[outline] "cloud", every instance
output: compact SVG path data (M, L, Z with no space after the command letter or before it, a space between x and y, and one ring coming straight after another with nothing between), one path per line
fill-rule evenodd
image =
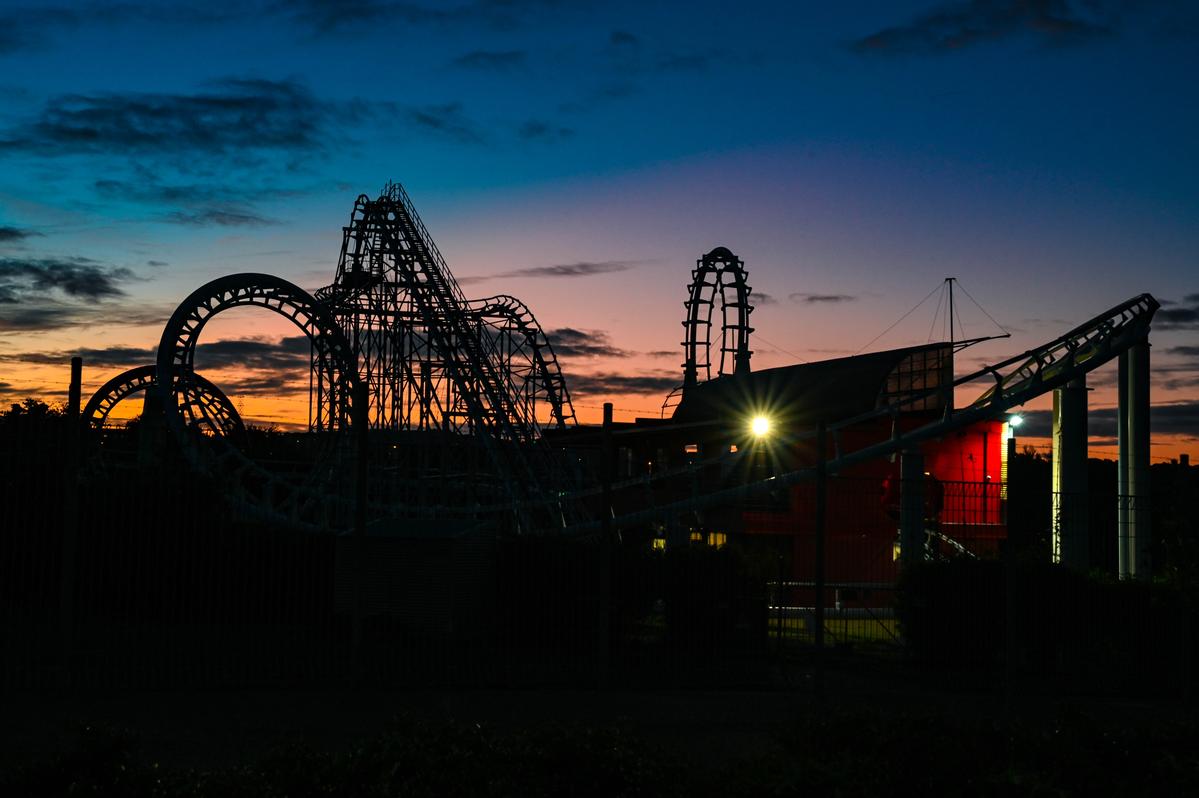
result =
M310 342L306 335L284 337L276 341L258 337L222 340L198 344L195 359L196 368L215 370L230 368L242 368L254 370L276 371L300 369L307 371L310 365Z
M606 332L595 330L586 331L572 328L561 328L545 332L546 336L551 343L557 356L563 358L586 357L627 357L630 353L613 345Z
M1187 357L1199 357L1199 346L1185 346L1179 346L1169 347L1166 351L1167 353Z
M16 333L41 332L96 325L107 327L124 326L161 328L175 308L174 304L125 304L83 299L66 302L53 296L23 293L16 295L16 303L5 303L6 290L0 286L0 333Z
M712 62L725 56L725 51L719 50L709 52L681 54L667 54L659 57L655 62L657 70L664 72L681 72L706 70Z
M1199 294L1189 294L1180 302L1164 300L1160 309L1155 313L1152 324L1157 329L1199 329Z
M460 4L416 3L405 0L356 0L352 4L340 0L293 0L278 3L272 8L319 35L366 27L427 25L483 26L502 29L516 27L531 15L561 4L555 0L477 0Z
M309 342L306 335L290 335L277 340L262 338L233 338L199 343L195 349L195 367L202 371L229 369L245 369L259 374L235 377L230 383L255 379L264 387L267 381L285 382L299 370L306 374L309 366ZM85 366L91 368L126 369L155 362L158 356L156 347L115 345L77 349L17 352L0 357L3 361L44 365L53 365L70 362L72 357L82 357Z
M107 93L62 95L48 100L37 117L0 134L0 150L19 151L46 156L89 154L172 157L180 164L196 155L244 157L245 153L272 151L319 151L336 109L316 99L307 88L298 81L228 78L209 83L211 89L191 94L153 93Z
M1150 409L1150 428L1155 435L1184 435L1199 438L1199 400L1167 404L1153 404ZM1088 410L1088 435L1113 439L1117 438L1117 408L1100 408ZM1037 410L1021 412L1026 421L1020 428L1020 436L1039 437L1050 437L1052 432L1052 410Z
M616 30L611 32L609 39L609 46L613 48L636 48L640 46L640 39L634 34L630 32L622 30Z
M487 275L458 278L459 284L466 285L501 278L572 278L626 271L635 267L639 261L601 261L597 262L579 262L518 269Z
M575 133L574 129L555 125L551 123L535 119L530 119L521 125L517 133L524 140L561 140L573 137Z
M757 291L753 291L750 296L750 300L753 305L758 306L773 305L778 303L778 300L772 295L765 292Z
M121 296L125 293L117 284L133 279L133 271L123 267L112 267L84 257L42 258L10 258L0 258L0 303L19 303L25 295L55 290L70 297L94 300Z
M524 50L498 51L474 50L456 58L451 62L452 66L465 69L496 72L501 71L509 71L525 64L528 55Z
M635 262L625 261L603 261L599 262L579 262L527 268L501 273L493 276L500 277L540 277L571 278L626 271L634 268Z
M681 375L670 372L656 372L649 374L634 375L603 373L571 376L567 379L569 387L573 395L628 394L664 394L681 384Z
M227 21L234 11L226 7L210 9L206 4L116 2L85 5L40 5L31 2L27 6L9 9L0 15L0 55L43 47L49 40L48 34L62 30L98 24L116 25L132 21L193 25Z
M255 227L259 227L279 224L277 220L265 217L250 209L235 207L212 207L195 211L175 211L164 215L162 219L170 223L191 226Z
M178 181L174 182L163 181L157 171L133 163L130 179L104 178L93 182L96 193L107 200L152 206L156 210L167 210L151 214L151 220L194 226L263 226L279 223L255 208L253 203L263 200L275 200L300 196L306 193L305 189L261 186L249 176L223 176L215 182Z
M146 265L157 268L169 266L169 262L158 260L147 260Z
M24 228L19 228L14 226L4 225L0 225L0 243L6 243L19 242L31 237L40 236L43 234Z
M78 356L82 358L85 366L97 368L118 368L125 369L154 363L156 358L156 350L151 347L112 346L100 348L83 348L67 350L25 352L3 355L2 360L42 365L56 365L68 363L72 357Z
M437 134L446 138L464 143L482 143L484 136L475 124L464 115L461 103L451 103L402 108L401 115L408 122L419 129Z
M881 29L851 43L851 49L863 53L893 54L950 52L981 43L1020 36L1029 36L1049 45L1063 45L1091 40L1112 34L1116 21L1118 3L1095 0L1088 2L1072 2L1068 0L966 0L940 6L918 15L906 23Z
M789 300L796 303L805 304L838 304L856 301L857 297L846 294L825 294L796 292L788 295Z

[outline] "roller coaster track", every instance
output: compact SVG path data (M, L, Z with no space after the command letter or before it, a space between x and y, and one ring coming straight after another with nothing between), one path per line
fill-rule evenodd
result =
M470 311L483 322L501 328L510 327L517 332L527 350L532 372L521 386L514 378L518 376L511 367L504 368L508 378L508 390L512 395L542 391L550 408L551 421L558 427L575 426L577 421L567 386L551 344L530 310L523 302L509 295L499 295L488 298L468 301L467 305Z
M540 431L531 406L512 391L511 379L497 338L480 325L480 313L507 316L526 328L536 322L521 304L497 299L474 312L403 187L391 182L376 202L360 198L350 234L360 239L354 256L370 255L369 271L375 278L382 275L381 258L391 258L433 348L440 355L448 378L454 383L475 434L480 437L494 469L507 489L519 529L559 527L580 518L580 508L535 501L539 496L564 494L569 474L561 466L558 455L540 440ZM552 350L542 334L534 342L547 371ZM548 390L564 398L565 390L560 373L550 375ZM524 513L530 509L551 510L550 517L524 517Z
M826 431L833 445L833 456L823 466L830 475L854 465L908 449L985 419L992 419L1096 369L1147 338L1152 317L1160 305L1150 294L1143 294L1126 301L1041 346L954 380L951 384L907 395L896 401L828 426ZM611 522L617 526L638 524L692 510L723 505L813 479L817 474L816 467L808 467L618 516ZM940 418L910 430L899 431L898 416L907 407L921 407L924 399L940 395L945 409ZM870 422L891 418L891 435L848 451L842 445L842 433ZM993 383L971 404L954 410L952 398L956 389L988 378ZM568 531L582 533L599 530L599 521L572 526ZM797 440L814 438L818 433L813 430L797 436Z

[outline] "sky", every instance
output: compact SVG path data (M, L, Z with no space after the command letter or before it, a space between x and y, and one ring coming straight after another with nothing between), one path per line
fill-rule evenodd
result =
M744 259L754 293L753 366L759 369L927 342L946 333L937 288L947 276L960 280L958 337L1012 333L961 353L958 373L1020 353L1137 294L1151 292L1162 304L1152 331L1154 457L1199 456L1199 204L1199 6L1184 1L1030 0L744 3L515 0L183 3L16 3L0 0L0 405L31 396L64 400L71 354L85 357L84 395L126 368L151 362L162 324L183 297L211 278L234 272L271 272L313 290L332 281L344 225L357 194L376 194L387 180L402 182L468 296L509 293L526 301L557 348L581 421L597 421L603 401L614 401L618 420L657 414L665 394L681 380L683 302L696 258L720 245ZM227 392L250 422L288 424L307 418L307 346L287 322L261 310L220 314L206 329L195 365ZM1114 365L1091 374L1091 449L1095 457L1114 454ZM1047 397L1029 407L1031 440L1046 430Z

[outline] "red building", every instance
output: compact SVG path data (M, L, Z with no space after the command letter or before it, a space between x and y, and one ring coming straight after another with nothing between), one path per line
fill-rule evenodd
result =
M903 411L844 426L826 438L826 461L835 464L839 456L889 439L892 435L937 421L946 409L938 387L952 383L952 345L940 343L720 377L688 387L669 425L687 440L671 435L676 451L666 461L689 457L702 461L724 453L738 453L737 464L705 475L705 491L740 482L753 482L815 465L819 455L813 432L820 423L832 428L875 409L902 402ZM923 486L928 557L994 553L1005 536L1006 429L1003 420L981 422L920 444L925 476ZM901 496L898 454L854 464L828 474L825 523L827 579L836 582L891 582L897 574L897 545ZM800 580L812 574L816 511L816 482L805 480L782 491L766 492L728 507L697 513L695 521L704 540L720 541L732 536L751 546L773 536L775 551L790 549L791 571ZM756 436L750 428L754 417L768 421L769 431ZM662 456L661 446L648 453L650 462Z

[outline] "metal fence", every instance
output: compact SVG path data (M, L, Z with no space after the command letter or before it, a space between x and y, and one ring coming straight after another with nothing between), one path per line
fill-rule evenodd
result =
M918 564L902 565L897 523L877 482L831 478L823 541L804 513L802 495L766 517L759 508L741 512L744 529L693 535L695 543L658 548L660 529L622 529L619 539L498 538L476 530L449 535L434 524L413 524L400 535L353 538L284 529L236 518L214 485L178 478L173 468L86 468L78 481L65 478L70 445L47 432L31 447L9 438L0 455L0 683L6 688L290 684L359 681L397 685L772 684L783 668L805 667L816 644L836 651L919 659L931 667L970 668L990 674L1016 671L1100 689L1186 691L1193 680L1194 613L1184 594L1165 587L1097 579L1048 565L1053 523L1045 502L1004 496L1000 485L944 484L942 505L929 515ZM1099 569L1114 573L1116 497L1091 495L1091 527Z

